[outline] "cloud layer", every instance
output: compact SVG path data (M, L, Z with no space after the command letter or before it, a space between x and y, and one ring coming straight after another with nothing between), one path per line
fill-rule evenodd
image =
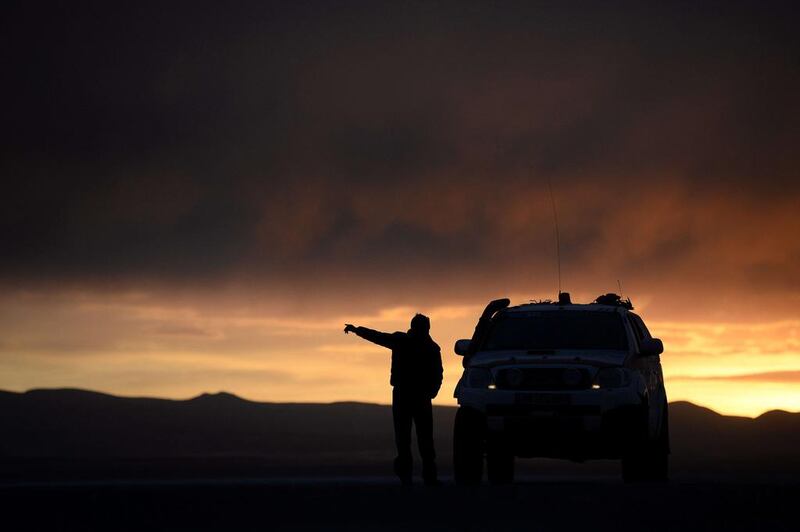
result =
M796 318L800 295L800 151L798 40L790 2L672 3L572 3L568 6L477 2L331 3L311 2L244 2L225 7L212 2L139 3L135 6L11 4L0 31L0 51L10 76L0 91L6 106L0 146L0 172L6 185L0 204L0 288L12 326L1 347L6 366L24 375L0 386L59 382L56 366L26 358L36 353L67 357L120 351L185 353L202 359L216 350L256 353L260 342L275 357L333 346L325 327L347 316L379 316L389 308L476 308L490 296L553 297L557 287L552 207L547 186L553 186L560 226L563 286L584 301L617 288L617 279L649 317L665 323L771 323ZM266 381L292 382L279 363L229 367L230 383L245 383L248 370ZM288 341L276 341L286 320L306 325ZM148 377L153 390L177 390ZM182 358L164 364L178 372ZM13 312L35 300L30 312ZM184 312L202 318L174 320ZM185 382L206 382L194 373Z

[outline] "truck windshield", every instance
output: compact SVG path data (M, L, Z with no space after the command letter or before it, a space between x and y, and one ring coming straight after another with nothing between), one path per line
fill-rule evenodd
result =
M483 346L483 350L535 350L544 349L627 350L627 339L621 317L616 313L606 312L558 310L548 311L516 312L504 314L496 318Z

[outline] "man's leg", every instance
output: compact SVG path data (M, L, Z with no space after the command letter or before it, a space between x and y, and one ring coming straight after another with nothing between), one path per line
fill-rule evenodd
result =
M412 475L411 433L411 429L413 412L413 404L407 395L399 391L395 388L393 391L393 399L392 408L395 437L395 441L397 449L397 456L394 461L394 472L400 479L403 484L410 484Z
M414 420L420 454L423 464L423 478L425 483L429 485L436 485L438 484L433 437L433 430L432 409L431 400L426 396L415 397L414 406Z

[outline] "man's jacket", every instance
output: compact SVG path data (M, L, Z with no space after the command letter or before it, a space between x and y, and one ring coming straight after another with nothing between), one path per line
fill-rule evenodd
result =
M418 335L411 331L405 333L401 332L387 333L377 331L364 327L357 327L355 333L362 338L392 350L392 356L390 384L397 389L422 392L430 397L435 397L441 387L443 371L440 348L429 335Z

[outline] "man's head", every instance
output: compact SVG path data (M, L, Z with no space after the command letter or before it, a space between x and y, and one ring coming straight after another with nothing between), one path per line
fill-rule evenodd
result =
M427 316L420 314L416 314L412 319L410 325L410 329L414 332L420 334L428 334L430 330L430 320Z

